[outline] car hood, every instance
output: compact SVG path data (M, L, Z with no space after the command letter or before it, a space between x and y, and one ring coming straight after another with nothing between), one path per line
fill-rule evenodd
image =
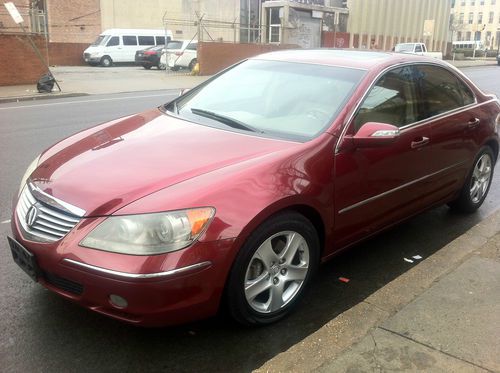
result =
M99 216L111 214L118 209L146 195L175 184L221 168L288 148L300 144L292 142L271 139L202 126L166 115L156 109L150 111L118 120L87 130L68 138L50 148L41 156L39 165L30 178L33 183L44 192L66 202L85 210L87 216Z

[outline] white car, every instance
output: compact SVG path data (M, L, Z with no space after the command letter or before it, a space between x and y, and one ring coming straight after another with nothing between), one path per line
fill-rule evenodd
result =
M161 55L160 63L165 65L173 71L179 70L181 68L187 68L193 70L197 62L197 40L173 40L168 43L166 49L165 53Z

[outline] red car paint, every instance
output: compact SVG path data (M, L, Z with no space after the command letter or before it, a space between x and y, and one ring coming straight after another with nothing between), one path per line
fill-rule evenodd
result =
M24 238L15 212L11 221L14 238L36 256L40 269L84 285L83 294L75 296L40 277L41 283L53 291L90 309L131 323L149 326L176 324L214 315L219 308L227 276L238 250L251 232L273 214L286 209L294 209L306 215L317 227L322 245L322 261L359 241L432 206L449 201L456 197L480 147L489 142L498 149L498 135L495 131L495 122L500 106L496 99L484 94L462 75L456 72L475 94L477 103L465 111L429 120L417 128L404 129L392 146L352 147L356 139L350 121L358 104L377 76L386 69L399 63L433 63L452 71L452 67L442 62L408 55L379 53L380 57L356 59L315 51L291 51L264 55L256 58L360 68L368 70L363 79L340 112L325 131L314 139L303 143L269 138L202 126L174 117L156 109L110 122L81 132L60 142L44 152L30 180L45 193L86 210L85 217L61 240L54 243L35 243ZM167 211L212 205L216 210L215 217L204 234L191 246L178 251L152 256L135 256L102 251L79 246L84 237L109 215L125 215ZM107 274L76 266L65 258L108 270L133 274L165 272L205 262L210 264L163 279L124 279L118 275ZM128 300L128 307L121 309L109 303L109 294L117 294ZM468 131L467 123L471 118L480 118L480 127ZM413 145L426 138L431 139L421 147ZM362 201L364 208L355 207Z

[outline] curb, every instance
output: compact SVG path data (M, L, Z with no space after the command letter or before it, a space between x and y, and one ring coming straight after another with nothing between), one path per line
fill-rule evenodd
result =
M51 94L33 95L29 96L9 97L0 97L0 104L3 103L21 102L26 101L33 101L50 99L63 98L79 97L84 96L88 96L91 94L85 93L64 93L60 94L56 93L55 94Z

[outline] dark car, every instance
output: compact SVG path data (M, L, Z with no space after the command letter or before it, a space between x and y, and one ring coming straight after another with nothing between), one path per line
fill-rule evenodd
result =
M268 324L286 316L299 302L319 265L343 250L418 213L443 203L461 212L473 212L481 206L489 190L499 151L500 103L495 96L483 93L467 77L446 62L414 55L340 50L297 50L265 54L242 61L161 107L102 124L61 141L38 156L25 173L14 205L10 243L14 259L31 277L48 289L91 310L136 325L160 325L180 323L215 315L222 306L239 322L252 325ZM43 322L43 315L33 314L38 322Z
M500 54L498 54L496 58L497 62L497 63L500 67Z
M161 56L164 49L164 45L157 45L159 46L154 46L146 49L137 51L135 55L135 64L143 66L146 69L150 69L154 66L161 70L165 70L166 66L160 62Z

